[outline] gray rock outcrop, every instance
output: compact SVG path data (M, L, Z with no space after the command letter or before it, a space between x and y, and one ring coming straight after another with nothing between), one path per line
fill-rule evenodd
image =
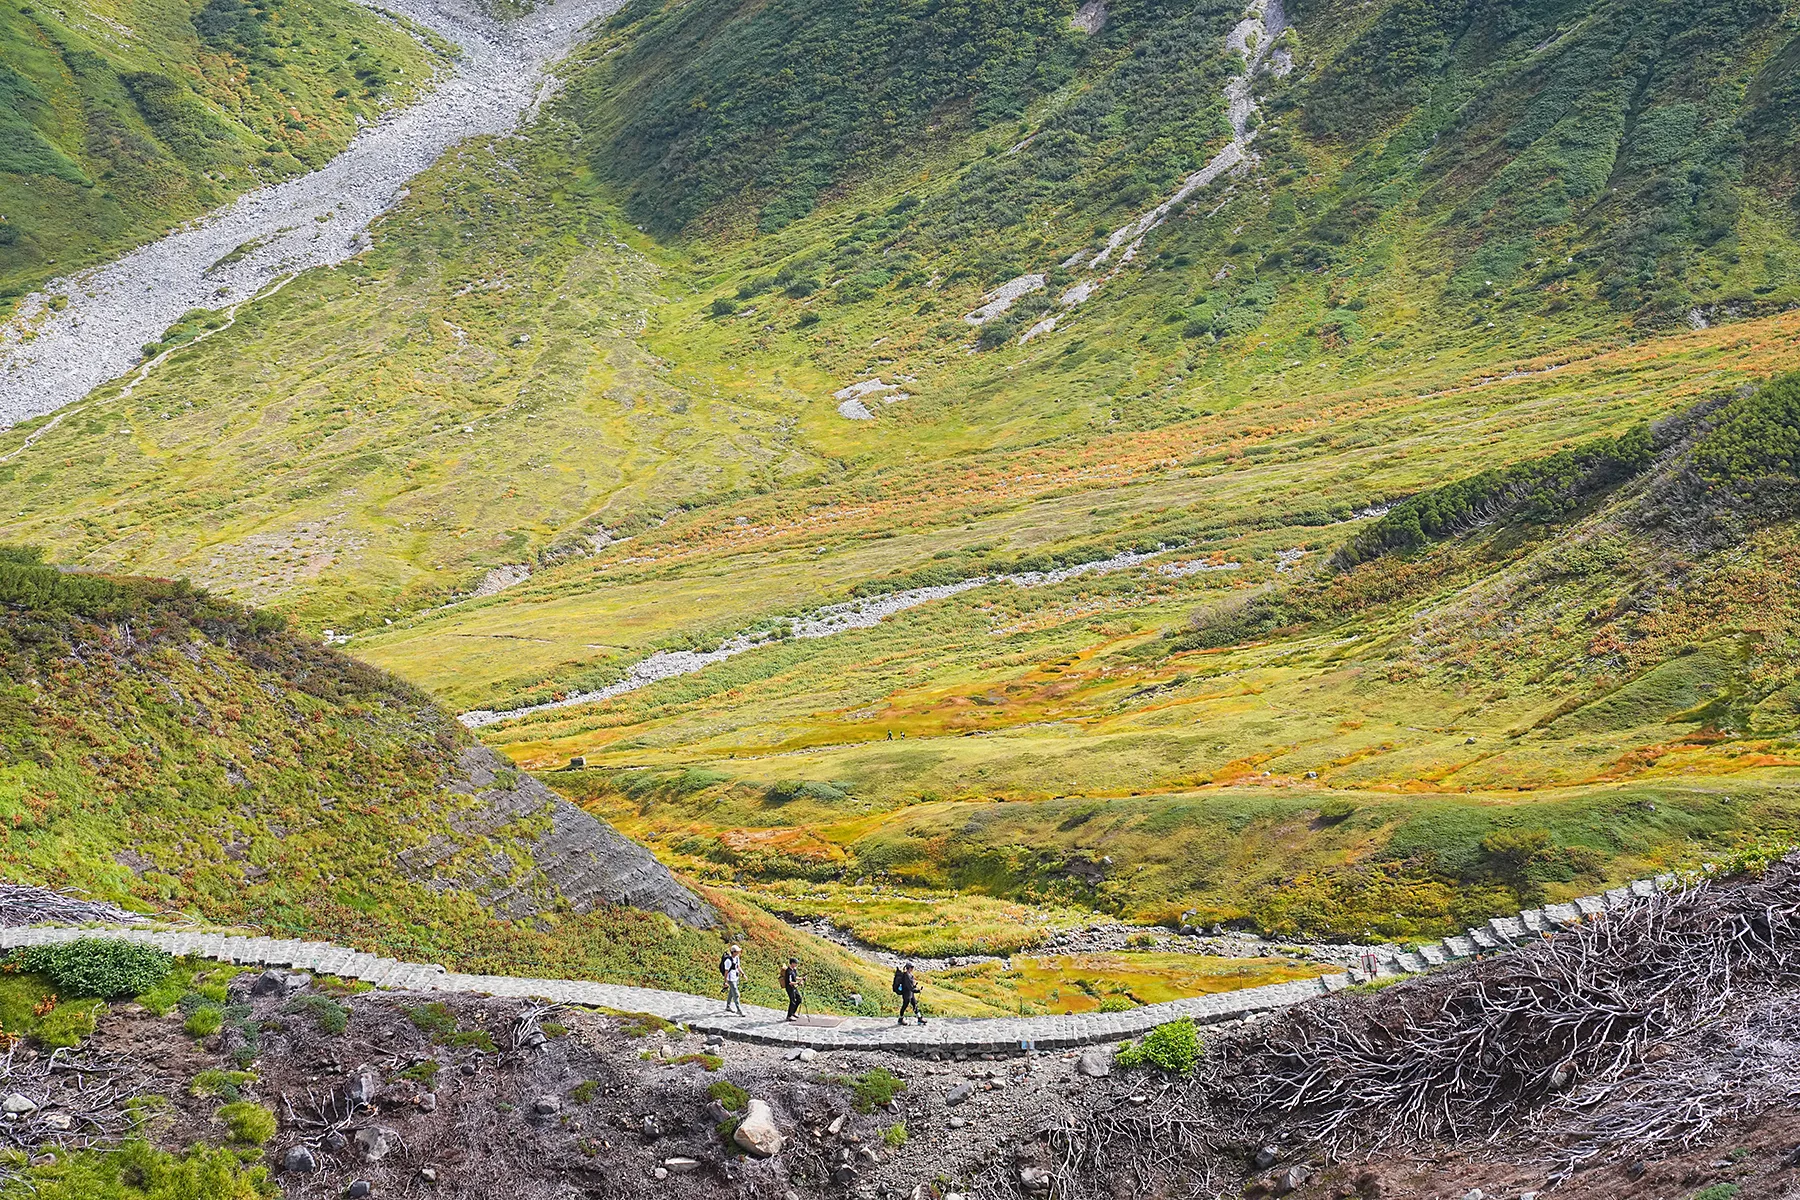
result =
M450 815L450 824L463 838L437 837L398 856L403 870L437 888L476 891L499 913L513 920L531 917L563 903L578 913L604 906L624 906L662 913L692 928L711 929L719 922L713 909L676 879L648 850L624 837L607 824L565 800L530 775L516 769L487 747L476 745L461 751L448 791L471 798L467 807ZM470 857L470 844L489 837L497 843L523 844L532 866L525 871L497 846L489 854Z

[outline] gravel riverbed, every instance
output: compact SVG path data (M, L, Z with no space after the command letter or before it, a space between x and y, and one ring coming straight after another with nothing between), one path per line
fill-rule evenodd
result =
M548 68L576 45L589 24L614 12L623 0L556 0L517 20L500 23L460 0L381 0L380 7L401 13L461 47L459 62L428 95L364 130L342 153L317 171L257 190L116 260L57 280L22 301L13 319L0 329L0 428L54 412L138 367L143 349L189 310L231 308L301 270L343 262L365 246L370 223L404 196L407 183L465 137L506 133L529 114L546 89ZM61 295L68 303L58 310L50 302Z

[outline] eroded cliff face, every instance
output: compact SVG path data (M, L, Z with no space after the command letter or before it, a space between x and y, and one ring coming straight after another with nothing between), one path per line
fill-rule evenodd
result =
M470 745L461 749L447 792L471 798L469 807L450 816L450 824L467 839L461 844L441 836L402 856L405 870L436 888L471 890L480 893L498 914L514 920L534 916L562 903L580 914L608 904L662 913L695 929L713 929L719 922L713 909L680 882L649 851L621 835L609 825L567 801L484 746ZM484 853L468 853L479 839L490 843Z

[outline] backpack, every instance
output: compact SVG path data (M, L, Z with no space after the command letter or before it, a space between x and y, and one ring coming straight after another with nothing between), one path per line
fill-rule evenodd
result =
M729 978L732 965L731 955L727 954L721 958L719 966L722 976Z
M892 981L892 991L896 994L904 994L906 987L906 977L903 969L896 969Z

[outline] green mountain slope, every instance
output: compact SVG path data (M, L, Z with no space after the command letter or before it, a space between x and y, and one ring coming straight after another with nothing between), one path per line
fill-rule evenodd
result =
M354 4L331 0L204 0L87 0L67 5L9 4L0 10L0 302L22 294L47 278L114 255L251 187L319 166L347 143L359 125L426 84L449 47L428 45L422 33Z
M0 444L0 533L89 568L177 575L278 610L460 710L538 703L618 682L651 655L759 636L757 649L630 692L484 729L482 738L532 769L589 761L557 782L697 876L754 887L880 878L1164 918L1188 908L1274 927L1398 936L1692 858L1791 823L1790 514L1772 455L1792 433L1771 381L1800 366L1794 4L1307 2L1259 34L1232 5L723 4L631 4L566 68L560 96L520 135L453 153L418 180L355 263L305 276L123 395L113 388ZM971 587L829 638L783 637L822 604L1106 561L1118 569Z
M739 932L765 961L800 952L814 965L826 996L875 989L877 972L825 945L789 934L776 920L739 903L698 899L639 849L494 758L416 690L285 630L280 620L165 581L64 574L10 549L0 561L0 768L0 869L10 881L80 888L147 913L172 910L274 934L329 939L405 957L504 972L633 979L710 992L719 938ZM777 993L769 970L755 984L767 999Z

